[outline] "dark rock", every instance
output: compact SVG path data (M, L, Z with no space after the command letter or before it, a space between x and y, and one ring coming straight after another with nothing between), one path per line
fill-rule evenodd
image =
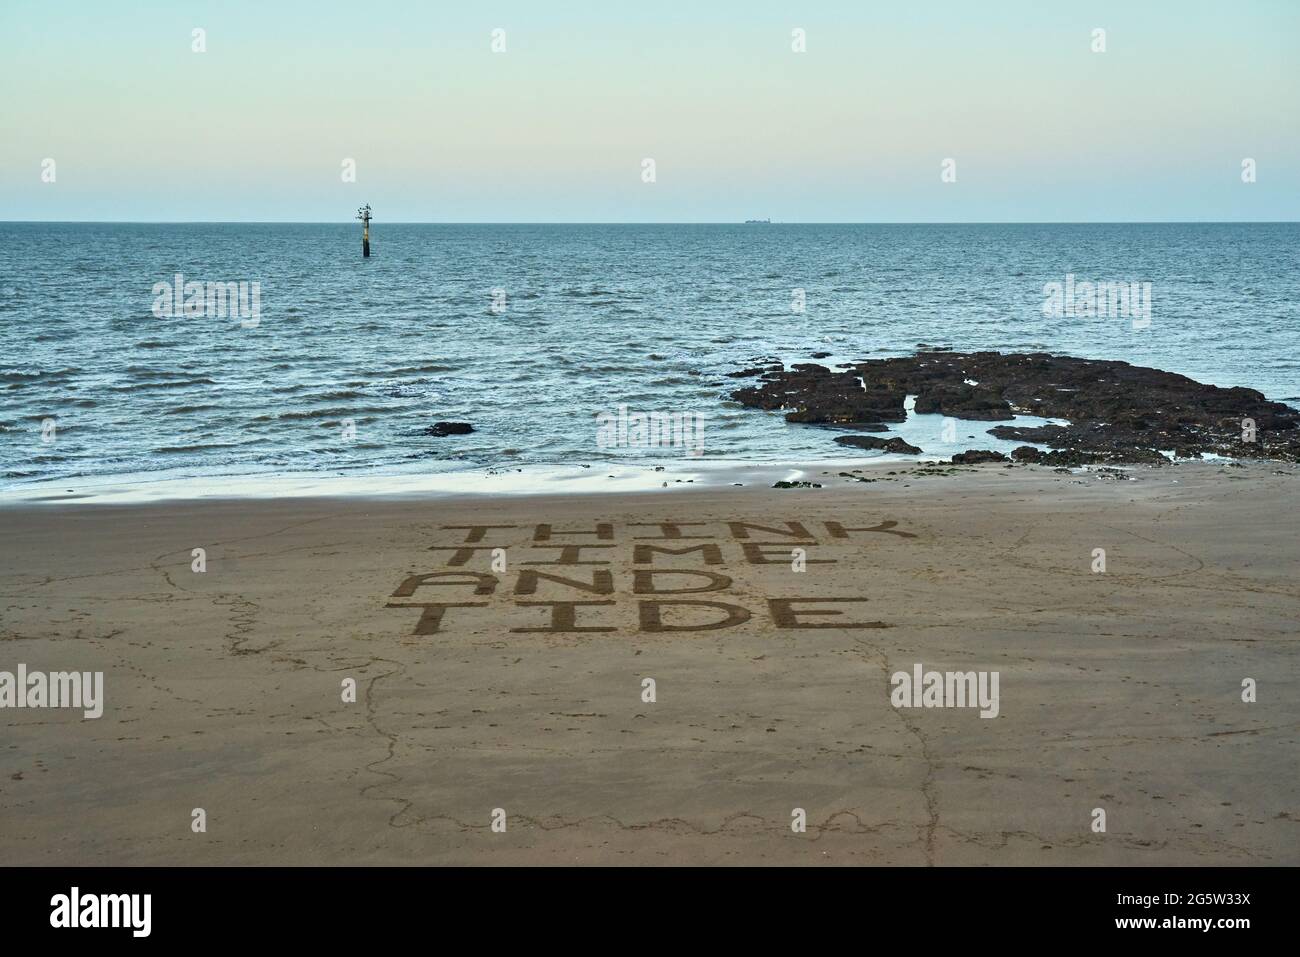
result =
M865 422L861 423L836 423L834 428L862 432L875 432L880 433L889 431L889 427L883 423L875 422Z
M972 420L1011 420L1015 417L1008 403L990 390L961 383L957 385L935 385L916 398L915 411L919 413L937 413L957 418Z
M877 450L901 454L921 454L923 450L910 444L898 437L894 437L887 440L878 438L874 436L865 436L849 435L851 436L837 436L834 441L838 444L864 449Z
M906 396L902 390L887 386L864 389L860 374L854 369L833 372L823 366L812 364L797 364L789 370L765 371L761 384L736 390L730 397L744 405L771 411L789 409L788 420L808 424L845 424L902 421L907 417L902 403Z
M1077 466L1106 461L1106 457L1100 452L1085 452L1073 449L1044 451L1030 446L1021 446L1012 451L1013 461L1058 467Z
M1168 460L1156 450L1087 451L1076 449L1052 450L1046 452L1030 446L1022 446L1012 451L1012 459L1017 462L1037 464L1056 467L1074 467L1107 463L1132 463L1158 465L1166 464Z
M1036 427L996 426L989 433L1004 439L1048 445L1055 452L1077 453L1055 457L1049 464L1108 462L1166 462L1160 450L1176 450L1180 457L1196 457L1206 452L1234 458L1266 458L1300 461L1300 411L1247 388L1225 388L1199 383L1185 376L1115 361L1091 360L1045 354L957 353L932 349L910 357L864 360L834 371L816 364L778 365L753 370L761 380L730 395L744 406L786 412L788 422L849 426L904 421L903 401L909 394L917 396L915 411L937 413L961 419L1010 420L1018 413L1068 420L1068 424ZM1035 450L1022 446L1011 456L1018 461L1033 461Z
M462 422L439 422L423 430L423 434L438 437L444 437L452 435L460 435L472 433L476 430L471 424Z
M785 415L785 421L795 424L824 425L857 431L876 432L885 432L889 430L888 426L880 422L861 422L852 420L852 413L847 411L837 414L822 410L799 409Z
M1114 463L1132 463L1158 465L1168 464L1170 460L1157 449L1129 449L1106 452L1107 460Z
M818 352L811 353L811 358L816 359L826 358L831 356L833 354L831 352L822 351Z
M988 430L988 434L1004 440L1030 442L1042 444L1056 444L1069 434L1066 427L1057 425L1046 425L1037 427L998 426Z
M951 463L970 465L988 462L1007 462L1007 457L999 452L988 450L970 450L954 454L951 459Z

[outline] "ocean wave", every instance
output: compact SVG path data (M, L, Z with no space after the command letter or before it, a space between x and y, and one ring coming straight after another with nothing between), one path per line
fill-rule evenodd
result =
M127 375L152 379L184 379L193 377L194 373L169 369L164 369L150 366L130 365L124 370Z
M370 407L334 407L326 409L319 409L285 412L280 413L275 417L285 421L304 420L357 418L365 415L389 413L392 409L382 406Z
M165 446L152 449L153 454L174 454L216 450L220 449L239 448L243 443L195 443L191 445L179 446Z
M206 377L171 379L160 381L139 381L124 385L111 386L107 387L107 391L118 393L126 393L143 391L182 389L206 385L213 386L218 385L215 381Z
M363 375L379 378L386 378L395 376L434 372L455 371L457 367L447 365L430 363L422 365L401 367L389 370L377 370L362 372Z
M53 380L70 378L82 372L79 367L67 367L59 369L46 370L38 369L21 369L13 368L0 370L0 383L9 383L24 384L41 380Z

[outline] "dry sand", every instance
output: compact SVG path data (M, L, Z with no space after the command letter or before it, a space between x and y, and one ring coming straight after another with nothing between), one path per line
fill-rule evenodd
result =
M1011 864L1300 864L1297 751L1300 469L1263 464L1137 469L1134 481L990 465L948 476L885 475L870 484L817 475L825 489L736 488L556 498L261 500L123 506L70 504L0 508L0 669L104 671L106 706L98 721L71 710L0 710L0 857L8 864L442 863ZM924 668L999 672L1000 715L987 720L970 708L899 709L890 705L890 674ZM649 631L639 603L682 599L726 602L752 612L748 622L714 630ZM394 598L407 577L447 571L491 575L490 550L448 567L468 533L444 525L517 525L487 532L478 546L503 547L507 568L492 595L431 581ZM732 580L722 591L677 596L634 594L636 568L708 570ZM707 522L680 530L718 548L721 564L702 564L707 552L635 554L658 522ZM610 631L545 632L552 609L522 601L612 601L575 609L577 625ZM608 570L613 594L591 594L540 577L533 595L514 594L528 569L595 583ZM418 635L419 602L480 602L482 607L449 609L438 631ZM665 625L720 617L716 607L659 606ZM566 542L607 545L568 556L609 565L526 565L563 559ZM641 587L699 586L704 577L653 575ZM769 599L859 598L855 603L797 602L792 617ZM789 552L801 540L811 561L793 572ZM794 520L797 538L728 522L781 527ZM565 534L609 522L611 538ZM1258 680L1257 702L1242 702L1242 679ZM825 523L882 528L834 536ZM193 548L206 548L207 572L191 571ZM806 809L807 833L792 832L792 809ZM206 810L207 833L191 830L192 809ZM1092 572L1094 548L1106 549L1106 572ZM342 701L345 678L357 681L357 702ZM642 701L643 678L654 678L657 701ZM1106 810L1106 833L1093 832L1094 808ZM491 830L494 808L505 810L506 832Z

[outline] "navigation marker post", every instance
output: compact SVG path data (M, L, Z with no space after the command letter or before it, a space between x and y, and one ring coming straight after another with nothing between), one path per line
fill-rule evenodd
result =
M356 218L363 222L363 258L370 258L369 225L372 217L371 206L367 204L359 209Z

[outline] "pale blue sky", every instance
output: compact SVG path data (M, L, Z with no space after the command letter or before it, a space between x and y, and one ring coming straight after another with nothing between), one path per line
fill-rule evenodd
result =
M787 221L1027 221L1300 220L1300 0L881 2L559 2L555 3L327 2L4 0L0 5L0 220L345 220L367 200L381 221L733 221L754 216ZM791 30L806 29L807 53L791 52ZM1256 159L1258 182L1242 184L1241 162ZM941 183L940 163L955 158L957 182ZM506 30L506 53L490 51L492 29ZM206 29L206 53L191 52L193 28ZM1092 30L1106 29L1106 53L1091 52ZM357 182L341 181L343 159L356 159ZM642 183L641 162L655 159L657 182ZM42 161L55 160L55 182L42 182Z

